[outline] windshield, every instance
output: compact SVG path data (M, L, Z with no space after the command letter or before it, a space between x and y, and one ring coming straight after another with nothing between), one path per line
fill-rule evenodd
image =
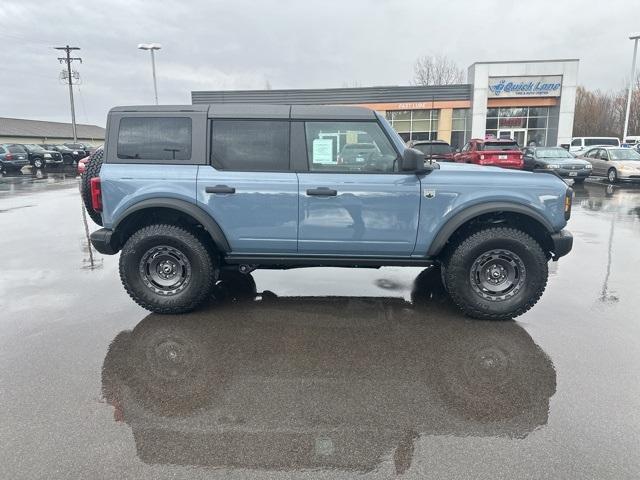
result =
M44 150L41 146L33 144L27 144L25 145L28 149L32 150L37 151L42 151Z
M587 138L583 141L585 142L585 146L606 145L615 146L619 146L619 140L616 138Z
M417 144L412 147L420 151L425 154L431 154L436 155L449 154L451 153L451 149L449 145L445 144L437 143L439 144Z
M640 153L632 149L626 148L622 148L618 149L608 149L612 160L625 160L640 161Z
M538 158L560 158L564 159L575 158L568 152L562 148L547 148L545 149L537 149L536 154Z
M11 153L21 154L25 154L26 152L22 146L21 146L13 145L15 146L11 146L7 147L7 150Z
M495 151L508 151L519 150L518 144L515 142L496 142L486 141L480 150Z

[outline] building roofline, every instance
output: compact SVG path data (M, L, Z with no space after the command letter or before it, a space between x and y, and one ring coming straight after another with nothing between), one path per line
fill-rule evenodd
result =
M472 63L471 66L479 64L493 64L526 63L548 63L571 62L578 62L581 60L577 58L569 58L567 59L546 59L548 60L542 59L526 60L492 61L481 61Z
M471 87L470 83L457 83L459 84L441 85L431 85L427 86L419 85L403 85L381 86L359 87L345 87L323 88L309 88L275 89L267 90L263 89L241 90L195 90L191 92L192 94L215 93L223 93L246 94L272 92L276 93L319 92L347 92L356 91L360 92L365 91L394 90L431 89L445 89L453 87Z

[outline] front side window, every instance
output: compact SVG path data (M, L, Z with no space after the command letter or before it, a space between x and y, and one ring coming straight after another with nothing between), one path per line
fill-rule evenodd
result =
M184 117L125 117L120 120L117 149L117 158L122 159L149 160L166 161L191 159L192 137L192 123L190 118Z
M571 146L576 146L580 147L581 145L581 139L575 139L571 142Z
M289 169L289 121L277 120L231 120L221 119L211 121L211 159L214 167L221 170L244 171L285 171Z
M306 122L305 127L310 171L354 172L371 173L388 173L396 170L398 155L378 123L374 122Z

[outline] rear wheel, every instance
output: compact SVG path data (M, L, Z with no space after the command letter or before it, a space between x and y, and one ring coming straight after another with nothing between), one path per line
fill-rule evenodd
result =
M517 229L505 227L495 227L481 230L458 242L445 260L444 281L454 303L466 314L475 318L493 320L506 320L521 315L537 303L546 286L548 274L547 259L541 247L536 240L524 232Z
M608 181L612 184L616 183L618 178L616 169L615 168L611 168L608 170L607 177Z
M144 308L157 313L172 314L188 312L198 307L211 294L216 274L213 258L201 240L185 229L174 225L161 224L148 226L139 230L128 239L122 250L120 258L120 274L123 285L134 301Z

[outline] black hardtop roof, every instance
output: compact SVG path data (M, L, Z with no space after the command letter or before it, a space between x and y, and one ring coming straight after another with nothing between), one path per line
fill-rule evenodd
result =
M174 105L169 105L120 106L112 108L109 112L151 113L155 114L168 113L181 113L198 112L207 113L209 118L241 118L245 119L256 118L277 118L331 120L368 120L375 119L375 111L364 107L341 105L289 105L267 104L225 103L220 104Z

